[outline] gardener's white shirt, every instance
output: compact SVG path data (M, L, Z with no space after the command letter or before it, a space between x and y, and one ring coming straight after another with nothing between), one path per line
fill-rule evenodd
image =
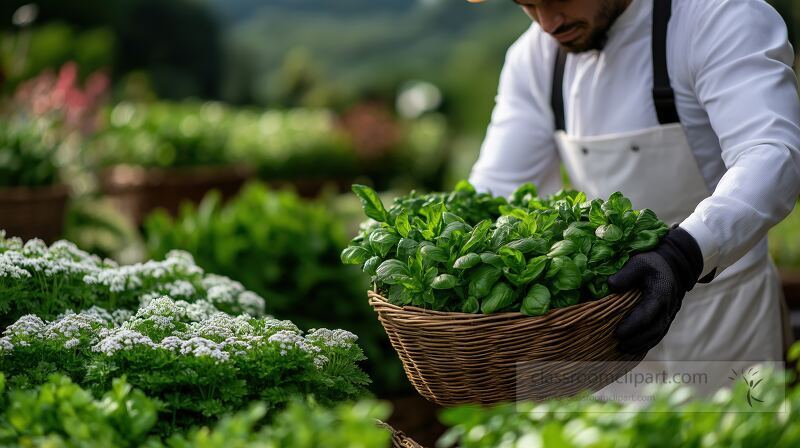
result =
M766 231L789 214L800 194L800 106L795 75L792 70L793 56L784 21L764 0L673 0L673 12L668 35L668 66L680 118L705 181L713 195L699 204L694 213L680 225L696 238L704 254L704 273L729 266L751 250L755 259L766 253ZM556 190L560 161L554 140L554 118L550 103L556 41L534 23L508 51L490 127L470 179L480 189L506 196L524 182L535 182L545 194ZM634 0L612 28L604 51L570 55L566 64L564 90L567 133L575 137L588 137L640 130L659 126L652 98L653 77L651 47L652 0ZM680 182L680 173L675 173L675 181Z

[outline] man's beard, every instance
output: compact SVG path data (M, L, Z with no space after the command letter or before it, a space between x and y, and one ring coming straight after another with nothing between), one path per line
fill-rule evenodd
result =
M565 51L572 53L577 53L595 50L602 50L605 46L608 40L608 34L610 29L616 21L624 12L630 1L628 0L601 0L602 3L594 21L595 24L586 38L566 43L567 44L560 44Z

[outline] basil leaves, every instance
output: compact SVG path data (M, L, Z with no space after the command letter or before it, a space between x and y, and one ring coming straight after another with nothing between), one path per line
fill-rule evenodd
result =
M617 272L634 253L653 249L667 232L667 227L651 210L633 211L631 202L618 192L607 199L588 200L584 193L564 190L548 197L538 197L535 185L522 185L508 200L477 192L468 182L462 180L453 192L419 195L415 192L395 200L391 207L385 208L375 191L366 186L354 185L353 190L360 200L368 220L360 233L341 254L343 263L359 265L386 294L392 303L445 311L492 313L514 311L533 316L543 315L551 309L574 305L583 300L599 299L609 294L607 278Z

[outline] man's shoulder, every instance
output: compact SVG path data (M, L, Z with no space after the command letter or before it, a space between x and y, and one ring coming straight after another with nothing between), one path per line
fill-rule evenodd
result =
M556 42L551 36L544 32L538 23L533 22L508 49L507 59L522 59L539 62L553 60L556 50Z

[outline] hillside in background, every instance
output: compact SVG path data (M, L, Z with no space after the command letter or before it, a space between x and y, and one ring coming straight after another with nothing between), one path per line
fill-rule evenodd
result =
M387 96L407 79L421 79L433 82L447 89L464 85L479 89L471 93L491 100L506 49L530 22L511 2L495 2L478 6L455 0L430 0L413 2L408 0L338 0L334 2L315 0L274 0L267 2L255 0L207 0L217 16L222 20L226 62L223 73L222 98L236 103L281 104L340 104L364 95Z

